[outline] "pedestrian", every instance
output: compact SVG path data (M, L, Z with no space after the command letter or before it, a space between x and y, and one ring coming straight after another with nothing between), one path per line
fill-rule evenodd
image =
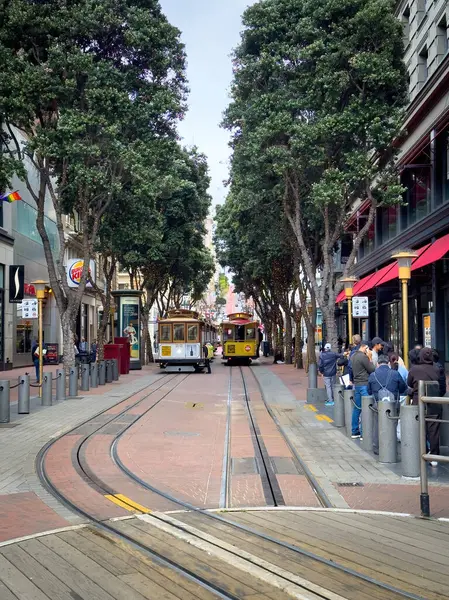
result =
M94 339L91 345L91 360L92 362L96 362L97 352L97 343Z
M434 365L434 358L432 348L424 347L419 352L419 360L418 364L412 364L409 373L407 381L408 386L413 390L411 404L418 405L418 387L420 381L430 382L431 381L438 383L439 378L439 374ZM440 454L440 423L436 422L426 422L427 437L430 448L430 453L434 455ZM442 406L437 404L427 404L426 416L435 419L441 419L442 415ZM438 461L432 461L431 466L438 466Z
M341 355L343 348L343 339L340 334L337 341L338 345L338 351Z
M361 438L362 434L360 423L362 396L368 396L368 382L369 376L375 369L368 357L368 342L362 341L357 351L352 355L351 360L353 382L355 391L354 396L354 404L352 414L352 433L351 437L354 439Z
M324 347L324 351L320 354L318 367L319 371L323 377L327 394L327 401L324 406L334 406L333 387L336 382L337 364L337 360L343 356L332 351L331 343L326 343Z
M86 352L87 350L87 343L84 337L82 337L78 348L80 352Z
M439 355L438 351L432 348L434 365L436 369L439 376L438 380L440 392L441 397L445 396L447 389L447 385L445 369L441 362L440 363Z
M403 379L406 384L408 376L408 371L403 362L404 361L400 362L400 357L396 353L392 352L389 356L390 362L390 367L398 372ZM400 443L401 441L401 423L398 419L397 428L397 438ZM405 404L407 399L407 394L400 396L399 401L401 406Z
M372 351L371 362L372 360L374 366L377 367L378 362L379 354L381 354L384 344L383 340L379 337L374 337L372 340Z
M378 357L378 365L375 371L369 375L368 384L368 394L373 395L374 399L373 406L376 410L378 401L384 399L379 397L380 393L392 400L398 407L400 397L407 389L407 384L397 370L390 368L389 359L385 354ZM373 451L375 455L379 455L379 446L378 419L374 418L372 434L373 438ZM385 390L391 393L391 397L385 394Z
M205 366L207 369L207 373L210 374L211 374L211 368L209 354L209 349L207 344L206 342L203 346L203 354L204 358Z
M354 354L359 350L361 342L361 336L357 334L355 334L352 339L352 345L351 349L349 353L348 364L348 368L351 381L352 382L353 381L352 364L351 359Z
M36 340L34 340L32 344L31 354L32 356L32 360L35 368L36 376L36 383L39 383L40 376L39 367L39 346Z

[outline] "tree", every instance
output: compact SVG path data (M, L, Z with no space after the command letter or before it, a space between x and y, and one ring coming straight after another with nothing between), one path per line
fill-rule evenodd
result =
M224 124L233 132L233 176L245 181L249 189L263 176L280 202L290 226L296 248L298 270L306 276L313 298L322 310L330 340L336 345L337 337L334 313L335 299L342 286L335 281L334 250L343 233L348 212L356 199L370 202L369 214L365 224L355 236L352 251L344 270L345 276L353 266L361 241L373 222L377 207L401 202L402 188L398 185L394 162L395 154L393 143L400 130L406 98L406 75L402 57L402 29L393 12L393 0L267 0L249 7L244 14L245 29L234 57L234 79L231 104L226 112Z
M62 322L65 365L74 364L73 329L88 277L89 260L93 254L102 220L115 200L123 198L126 185L131 184L142 195L153 197L158 186L157 154L161 141L176 138L175 123L182 113L185 94L184 55L178 31L167 22L157 0L103 0L99 2L80 0L68 3L51 0L44 3L17 0L3 3L0 13L0 55L4 60L4 76L0 84L0 116L4 125L1 143L8 151L8 164L0 164L3 169L0 180L8 179L12 161L17 172L23 179L37 206L37 228L42 240L52 287ZM82 247L83 273L77 290L68 287L64 263L66 244L63 214L77 214L80 223L78 237ZM45 202L50 202L56 216L59 244L58 252L53 252L45 219ZM38 179L37 188L31 184L30 171L23 168L25 160L32 164Z

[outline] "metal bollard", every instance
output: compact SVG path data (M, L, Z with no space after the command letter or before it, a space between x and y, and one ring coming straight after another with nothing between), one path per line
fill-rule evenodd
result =
M336 384L333 388L334 402L333 418L335 427L345 427L345 418L344 395L344 386L340 384Z
M119 377L118 359L112 359L112 376L114 381L118 381Z
M401 436L401 453L402 473L403 477L419 477L420 471L420 457L419 434L419 426L418 405L401 405L400 410Z
M61 401L66 399L66 377L64 369L58 369L56 373L57 373L56 388L56 400Z
M113 380L112 365L112 361L110 360L106 360L106 383L111 383Z
M69 373L69 397L77 397L78 395L78 368L76 367L71 367Z
M369 452L373 452L373 423L374 419L377 419L377 413L373 412L372 408L374 400L373 396L362 396L362 417L361 415L362 425L363 439L361 442L361 447L365 450Z
M26 374L18 377L19 382L18 393L18 414L29 414L30 410L30 375Z
M98 377L99 385L105 385L106 377L106 365L104 360L103 360L99 362L98 367Z
M345 420L346 432L349 438L351 437L352 431L352 411L354 404L353 405L354 399L354 390L344 390L344 406Z
M92 363L90 366L91 386L93 388L97 388L98 386L98 370L97 363Z
M90 365L88 364L84 364L84 362L81 366L81 384L80 389L84 391L89 391L90 387Z
M52 406L52 373L44 373L43 378L42 393L42 397L41 402L42 406Z
M0 380L0 423L10 423L10 384L9 380Z
M397 419L393 417L397 416L396 404L388 401L378 401L379 445L379 462L384 463L397 463Z

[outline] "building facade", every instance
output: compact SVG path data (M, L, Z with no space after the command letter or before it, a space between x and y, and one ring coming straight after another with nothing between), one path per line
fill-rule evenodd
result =
M405 189L404 203L400 206L379 209L371 229L361 245L355 271L360 280L354 289L354 295L369 296L369 319L355 320L355 330L370 338L376 335L393 342L398 349L403 348L399 285L397 267L391 257L397 250L414 249L418 255L412 265L412 276L409 288L410 344L423 343L436 347L445 361L449 363L449 261L446 257L449 247L449 77L448 30L449 6L446 0L401 0L397 6L397 16L404 25L405 60L409 78L409 104L399 156L400 178ZM349 229L362 227L370 205L360 205L348 221ZM340 305L340 333L345 331L344 307ZM344 293L337 300L342 301Z

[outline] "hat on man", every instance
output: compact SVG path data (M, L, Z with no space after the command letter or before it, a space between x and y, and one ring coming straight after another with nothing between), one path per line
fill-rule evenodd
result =
M384 341L379 337L374 337L372 340L372 342L373 346L379 344L383 345L384 343Z
M326 351L330 351L331 349L332 348L330 343L326 343L324 347L325 352Z

